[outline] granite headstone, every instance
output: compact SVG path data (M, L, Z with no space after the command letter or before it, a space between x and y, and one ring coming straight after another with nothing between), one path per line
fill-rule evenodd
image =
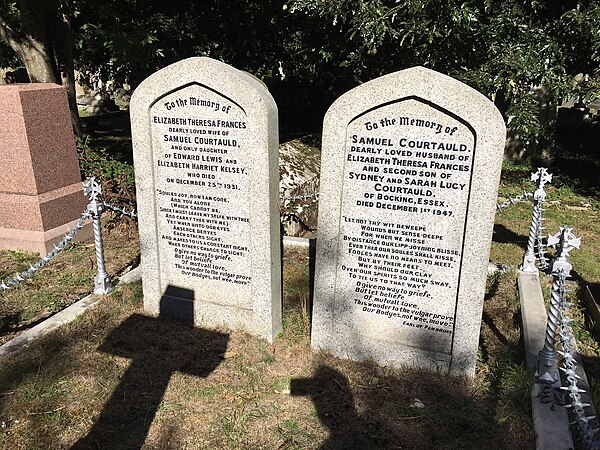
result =
M184 60L164 68L143 81L133 94L130 107L139 216L144 297L144 307L150 313L170 316L204 327L224 327L244 330L272 341L281 329L281 285L278 207L278 130L276 105L265 86L254 77L218 61L197 57Z
M495 106L482 94L452 78L422 67L415 67L378 78L350 91L338 99L328 111L324 124L312 341L313 348L326 350L338 356L356 360L371 359L380 364L398 366L408 365L466 375L474 374L488 262L505 137L504 121Z
M78 157L65 87L49 83L32 83L28 84L11 84L0 86L0 159L2 166L0 173L0 249L21 249L45 254L52 249L75 224L86 209L88 201L83 192ZM86 239L92 236L91 222L76 234L76 239Z

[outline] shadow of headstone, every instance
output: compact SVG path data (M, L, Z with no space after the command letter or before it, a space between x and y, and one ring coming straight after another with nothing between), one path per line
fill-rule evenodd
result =
M320 366L312 378L291 379L290 392L293 396L309 396L315 405L319 421L330 430L329 438L322 444L321 449L334 449L338 450L347 449L365 449L402 448L397 443L400 439L382 424L376 421L365 419L358 414L348 380L342 373L328 366Z
M510 229L503 225L499 224L495 224L493 230L493 241L497 243L513 243L519 246L525 250L527 245L528 236L521 235L516 233Z
M140 449L144 444L151 424L155 416L171 377L177 371L199 377L205 377L218 367L227 348L228 335L218 332L184 326L180 323L134 314L126 320L108 336L99 348L102 352L132 359L131 363L88 435L78 441L71 449ZM170 286L166 292L173 294L185 294L184 298L193 298L193 293L187 290ZM174 307L168 295L161 300L161 311L172 312ZM187 308L180 315L185 322L190 316ZM166 304L164 311L162 307L163 299Z
M188 289L168 285L160 301L160 318L166 318L173 319L192 326L194 322L194 292Z

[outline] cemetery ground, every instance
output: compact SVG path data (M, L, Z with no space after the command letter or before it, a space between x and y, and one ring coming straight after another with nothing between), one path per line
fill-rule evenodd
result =
M299 249L284 252L284 331L272 345L241 332L200 330L143 315L141 284L122 285L79 319L37 341L19 353L4 357L0 366L0 448L12 449L85 448L268 448L449 448L531 448L535 447L529 394L534 379L525 367L515 269L489 276L483 315L476 377L472 380L449 378L446 374L383 368L367 363L353 363L310 351L310 308L307 251ZM0 343L92 291L95 262L93 245L81 243L72 245L32 279L0 297ZM547 185L546 233L554 234L563 223L573 227L576 235L582 237L582 248L572 252L572 260L579 282L600 286L600 197L592 180L586 181L587 172L576 178L556 172L552 185ZM497 213L491 259L496 263L520 265L531 221L531 203L522 202ZM106 215L104 220L107 269L113 275L136 263L138 252L135 222ZM600 349L582 310L578 289L573 284L571 315L575 315L578 344L585 362L596 405L600 399ZM527 181L531 167L505 163L500 191L504 199L534 189ZM36 262L35 255L4 251L0 253L0 278L4 279ZM127 180L110 180L112 190L126 199ZM90 157L100 167L116 166L116 162L105 163Z
M311 352L309 345L308 274L305 250L286 251L284 259L284 332L273 345L239 332L202 332L173 322L159 321L142 315L140 284L123 286L78 320L36 342L23 352L6 357L0 370L0 444L4 448L70 448L85 435L88 446L98 440L103 448L150 448L410 448L531 448L534 444L528 393L532 380L523 363L513 272L491 277L486 302L477 375L474 382L411 370L395 370L345 361Z

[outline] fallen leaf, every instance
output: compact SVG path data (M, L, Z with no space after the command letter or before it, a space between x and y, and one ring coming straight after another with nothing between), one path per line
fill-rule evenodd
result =
M412 408L424 408L425 406L418 398L414 398L413 401L413 403L409 406Z

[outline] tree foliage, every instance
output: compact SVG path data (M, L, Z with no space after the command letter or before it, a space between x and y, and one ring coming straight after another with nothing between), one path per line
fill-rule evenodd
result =
M243 70L247 70L264 79L273 78L278 73L279 63L288 67L299 67L306 61L302 27L309 27L308 18L291 17L282 7L282 3L274 0L261 1L233 0L226 2L211 0L200 2L177 0L166 2L162 0L149 0L142 3L134 0L81 0L78 13L76 46L78 67L86 72L97 73L105 80L110 79L120 83L127 81L134 86L157 69L184 58L192 56L209 56L229 63Z
M8 27L22 37L36 37L28 31L28 16L22 13L25 4L47 12L38 25L47 25L50 18L58 18L72 27L75 65L82 73L120 84L127 82L133 87L150 74L171 63L190 56L210 56L255 74L265 80L280 78L282 74L289 80L316 80L325 76L366 81L380 75L415 65L423 65L460 79L496 101L505 115L510 129L521 136L525 144L533 144L544 139L544 125L538 113L538 99L533 87L542 86L549 101L555 104L577 93L588 100L600 93L600 0L575 1L571 0L366 0L206 0L202 2L186 0L0 0L0 32ZM588 81L574 85L573 76L587 73ZM0 63L12 54L5 48L0 48ZM56 43L63 38L53 32L48 35Z
M538 114L538 99L533 87L543 86L549 101L556 103L578 92L588 98L600 95L599 71L600 53L600 2L596 1L478 0L290 0L291 12L312 16L316 20L325 20L348 42L347 51L339 56L337 63L366 80L389 72L416 65L422 65L450 75L463 81L503 104L509 128L522 136L526 144L533 144L544 138L544 130ZM573 77L580 73L589 74L589 81L584 85L573 86Z
M78 136L81 132L75 97L75 89L73 51L71 36L71 23L70 4L65 0L22 0L16 1L0 0L0 38L19 58L27 70L31 82L57 83L64 85L67 89L74 131ZM0 57L7 54L4 48L0 53Z

